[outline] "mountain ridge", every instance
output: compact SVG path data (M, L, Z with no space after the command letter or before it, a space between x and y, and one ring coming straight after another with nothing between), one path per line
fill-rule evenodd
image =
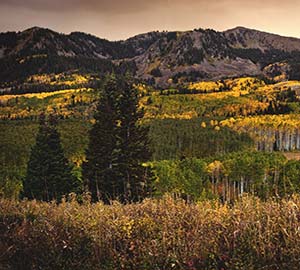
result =
M93 36L100 39L106 40L112 42L121 42L126 41L133 38L143 36L152 33L162 33L179 32L177 33L191 32L195 31L199 29L206 30L211 30L222 33L239 30L247 30L254 31L266 34L269 34L280 37L289 38L300 40L300 37L291 36L287 36L282 34L277 33L269 32L265 30L261 30L244 26L240 25L234 27L219 31L212 28L198 28L187 30L153 30L146 32L135 34L133 36L129 36L128 38L116 40L111 40L107 38L101 37L95 34L87 32L81 31L72 31L68 33L54 30L50 28L41 26L34 26L27 28L26 29L17 31L11 30L0 32L0 34L7 33L20 33L25 32L31 30L35 31L38 30L47 30L63 35L67 36L76 33L83 33L87 35Z
M271 79L295 79L300 78L300 38L288 37L239 26L222 32L211 29L196 29L188 31L154 31L137 35L121 41L111 41L81 32L72 32L68 34L59 33L47 28L33 27L20 32L12 32L0 33L0 84L7 83L11 80L19 80L23 69L27 70L22 78L34 74L62 72L76 69L85 72L106 72L117 71L125 71L126 67L139 79L159 87L167 87L174 84L192 81L249 75L254 76L265 76ZM1 69L6 68L6 72Z

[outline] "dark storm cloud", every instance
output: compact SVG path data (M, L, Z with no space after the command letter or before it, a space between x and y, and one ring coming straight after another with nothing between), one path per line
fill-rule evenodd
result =
M36 26L48 27L61 32L84 31L103 37L111 39L122 39L136 34L153 30L185 30L202 27L223 30L240 25L290 36L300 36L297 25L300 25L300 17L298 13L300 6L300 0L249 0L245 1L241 0L120 0L0 0L0 31L13 30L22 30L29 27Z

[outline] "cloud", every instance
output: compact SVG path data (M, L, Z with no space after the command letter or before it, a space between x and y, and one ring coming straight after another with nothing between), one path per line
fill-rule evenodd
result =
M150 1L136 0L50 0L52 1L46 0L1 0L0 5L5 5L11 7L20 8L24 8L30 10L49 12L55 11L55 12L59 11L63 12L68 11L76 11L80 10L98 12L120 13L137 12L157 6L162 5L166 5L171 1L165 0L154 0ZM177 0L174 2L178 2Z
M168 0L50 0L0 0L0 6L4 5L9 7L20 8L37 11L50 12L56 11L62 12L71 11L89 11L102 13L115 14L150 11L157 9L167 8L171 11L179 7L191 7L200 6L204 8L208 8L216 6L231 5L232 1L235 4L243 2L239 0ZM259 0L252 0L255 2Z

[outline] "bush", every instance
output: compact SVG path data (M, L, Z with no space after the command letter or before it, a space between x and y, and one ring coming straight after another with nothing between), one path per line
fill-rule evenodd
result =
M105 270L118 269L139 270L166 269L231 269L299 269L300 243L299 231L300 221L300 197L294 197L289 200L271 200L264 202L252 197L245 197L232 206L220 204L214 201L189 204L182 200L175 200L167 196L159 200L148 199L138 204L121 205L117 203L110 206L101 203L91 204L85 201L80 205L74 200L60 204L2 200L0 202L0 246L1 250L0 265L7 269L100 269Z

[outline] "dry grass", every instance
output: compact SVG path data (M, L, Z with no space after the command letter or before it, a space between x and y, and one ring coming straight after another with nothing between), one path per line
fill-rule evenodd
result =
M6 269L125 269L131 270L156 269L200 269L300 269L300 197L294 197L289 200L270 200L264 203L255 198L244 198L233 206L223 205L216 202L202 202L198 204L190 204L167 196L159 200L149 199L139 204L121 205L117 203L107 206L100 203L92 205L87 201L79 205L74 199L59 205L26 201L21 202L5 200L0 201L0 264Z
M300 152L283 152L283 155L289 160L300 160Z

